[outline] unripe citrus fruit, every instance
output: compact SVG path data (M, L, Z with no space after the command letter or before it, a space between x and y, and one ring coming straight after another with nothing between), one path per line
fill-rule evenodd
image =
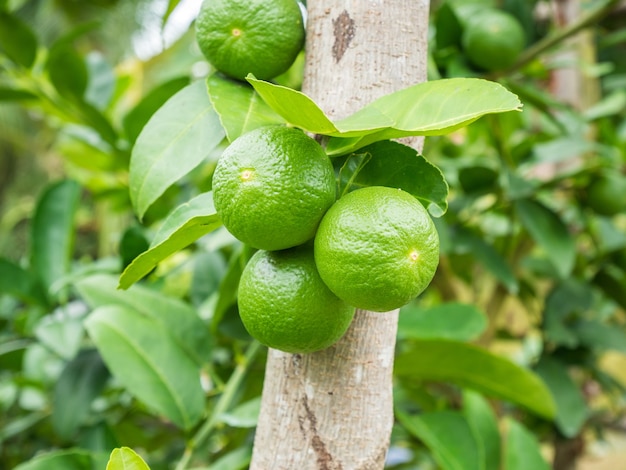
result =
M213 191L215 206L225 226L236 238L256 248L267 250L279 250L299 245L312 238L323 215L334 202L336 189L335 176L331 162L319 144L299 130L282 126L271 126L256 129L237 138L224 152L217 164L213 177Z
M489 71L505 69L513 64L525 46L525 34L521 25L514 16L502 11L494 9L488 9L480 13L465 26L462 39L463 46L467 57L475 65Z
M402 190L385 187L367 187L347 194L332 206L322 220L315 238L315 259L321 278L338 297L359 308L375 311L389 311L406 304L422 292L433 278L439 261L439 241L436 229L428 213L416 198Z
M615 171L599 175L592 180L587 189L587 202L589 207L597 213L606 216L612 216L622 212L626 212L626 178Z
M242 79L250 72L260 79L270 79L286 71L294 61L304 42L304 29L302 16L297 0L205 0L196 20L196 36L199 47L210 63L217 69L233 78Z
M250 259L241 276L238 294L238 303L240 316L247 331L260 342L270 347L292 353L308 353L327 348L342 337L351 323L355 309L335 296L321 280L316 268L311 247L304 246L276 252L259 251Z

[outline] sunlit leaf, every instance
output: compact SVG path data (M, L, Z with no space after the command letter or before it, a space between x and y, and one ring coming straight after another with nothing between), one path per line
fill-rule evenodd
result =
M149 249L140 255L125 269L120 278L119 287L123 289L127 288L150 272L158 263L174 253L188 246L201 237L220 227L222 223L214 207L212 193L208 192L200 195L175 209L167 218L155 236Z
M411 348L399 354L393 371L398 375L409 377L414 380L443 381L450 382L482 392L489 395L507 400L522 406L543 417L552 418L555 413L555 404L549 391L539 378L532 372L476 346L455 341L441 340L419 340L411 342Z
M120 447L122 448L117 448L112 451L105 470L150 470L148 466L142 458L133 450L127 447Z
M132 152L130 167L130 192L132 203L140 219L145 212L167 188L201 163L220 143L225 135L218 116L210 102L204 81L197 81L181 90L173 96L152 116L139 135Z
M508 418L506 421L508 429L504 447L504 465L503 470L549 470L550 467L541 455L539 444L534 435L522 425L516 421Z
M112 305L96 309L88 318L85 324L90 336L96 345L112 375L134 395L151 408L164 415L176 425L184 429L189 429L197 423L204 411L204 394L201 387L199 368L174 339L166 328L160 323L129 308Z

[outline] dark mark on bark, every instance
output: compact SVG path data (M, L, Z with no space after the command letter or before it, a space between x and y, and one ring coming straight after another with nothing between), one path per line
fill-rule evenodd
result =
M302 399L305 415L297 417L300 429L306 439L310 439L312 446L317 458L317 468L320 470L342 470L342 465L333 461L333 457L328 451L325 444L318 433L317 426L317 418L309 406L307 394L305 394ZM308 423L308 430L310 433L310 437L308 435L305 423Z
M355 22L350 17L347 11L345 9L337 18L333 20L334 32L335 40L332 49L332 54L337 63L340 61L350 44L355 35Z

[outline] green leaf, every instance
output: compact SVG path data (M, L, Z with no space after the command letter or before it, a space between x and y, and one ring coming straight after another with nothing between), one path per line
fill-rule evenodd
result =
M64 37L58 40L51 48L49 52L46 67L50 80L60 95L69 98L77 98L82 99L87 88L88 82L88 73L87 66L83 57L78 54L74 48L71 41Z
M180 2L182 0L169 0L168 3L166 10L162 18L162 28L164 27L168 20L170 16L176 8Z
M555 399L557 414L556 412L555 422L560 431L567 437L573 437L577 435L582 428L588 416L589 412L585 399L579 387L572 379L568 373L566 364L554 358L548 357L543 357L534 370L539 375L550 390Z
M68 273L73 248L75 228L74 216L78 206L80 195L80 186L74 180L64 180L48 186L38 200L31 226L31 266L49 293L55 281L60 279Z
M516 96L497 83L474 78L454 78L421 83L379 98L347 118L333 123L311 99L300 92L259 80L250 75L246 78L270 107L293 125L313 133L331 136L326 149L329 155L342 155L378 141L417 135L443 135L466 125L487 114L521 110L521 104Z
M522 224L537 244L541 246L561 277L565 278L570 274L574 266L576 251L575 241L558 215L538 202L526 199L515 201L515 208Z
M592 307L593 301L593 291L590 285L573 279L566 279L556 284L546 297L543 315L544 321L543 327L545 332L546 339L552 342L572 348L578 346L579 342L578 336L572 328L573 324L571 320L583 314Z
M54 390L54 402L51 420L55 431L62 439L70 439L89 414L93 400L97 397L104 388L110 375L96 350L84 350L74 359L67 364L56 383Z
M156 321L128 308L112 305L96 309L86 320L86 327L110 371L128 391L151 408L164 415L175 425L187 430L194 426L204 414L204 394L201 387L199 370L197 366L173 338L168 330Z
M480 336L487 326L487 318L485 314L473 305L453 302L448 302L428 308L421 308L413 304L401 307L398 328L398 334L400 338L411 339L449 339L461 341L471 341Z
M222 125L225 130L228 140L232 141L241 135L263 125L282 124L286 122L268 106L250 86L238 81L228 79L220 75L214 74L207 78L207 88L211 102L220 119Z
M259 396L240 405L228 412L224 413L219 417L221 422L223 422L232 427L245 428L251 428L256 426L257 424L261 406L261 397Z
M208 332L208 328L198 315L195 309L180 300L167 296L160 292L138 285L133 286L127 291L116 290L117 280L115 276L103 274L97 274L79 279L75 286L81 296L92 309L112 305L130 308L160 323L173 337L183 350L200 365L205 363L210 358L212 346L212 339Z
M439 381L447 381L513 402L543 417L552 418L555 414L555 405L551 395L546 387L536 375L506 359L475 346L459 342L444 340L420 340L413 342L410 349L398 355L394 369L396 375L409 377L414 380Z
M76 450L69 450L55 451L41 454L28 461L17 466L13 470L78 470L93 469L94 459L89 453L82 450L74 449Z
M0 86L0 101L22 101L38 99L38 96L27 90L12 88L4 87Z
M131 199L136 212L141 219L146 211L166 189L201 163L220 143L225 135L217 114L213 109L207 93L204 81L197 81L181 90L172 97L152 116L139 135L132 152L129 179Z
M106 470L150 470L149 467L141 457L131 449L127 447L115 448L111 453L109 461L106 466Z
M243 470L248 468L251 460L252 452L249 447L241 447L229 453L212 463L210 467L206 467L194 469L192 470Z
M145 95L140 102L125 115L122 121L123 128L130 143L134 143L143 128L149 120L152 115L173 95L189 84L189 77L179 77L168 81L158 86Z
M515 294L519 291L519 286L517 280L513 271L507 262L493 246L489 244L482 238L465 229L458 229L453 234L453 238L454 248L457 253L470 253L478 263L482 264L510 293Z
M592 283L602 290L607 297L613 300L623 308L626 309L626 290L624 287L626 284L626 272L618 269L613 266L606 266L597 272L593 279Z
M65 315L58 314L45 316L36 324L34 331L35 335L40 342L42 344L59 356L67 360L71 360L78 352L84 337L84 330L81 319Z
M550 467L541 455L539 444L534 435L518 422L511 419L506 419L508 430L505 443L504 470L549 470Z
M37 51L37 38L28 25L19 18L6 12L0 12L0 49L16 64L29 68L32 66L35 60Z
M483 470L484 466L479 454L477 443L470 427L464 416L460 413L446 410L426 413L416 416L410 416L398 411L396 415L404 427L412 434L421 440L431 451L435 460L442 470Z
M500 470L501 449L500 434L496 416L489 404L481 395L473 391L465 390L463 393L463 413L468 423L477 442L482 462L483 460L485 470Z
M597 320L591 320L579 319L573 324L573 328L580 340L580 343L592 350L602 351L609 350L614 350L626 354L626 333L622 324L610 324L602 323ZM621 286L626 289L626 283Z
M45 295L39 284L38 280L33 274L19 266L4 258L0 258L0 294L7 294L15 296L25 301L45 305L47 302Z
M367 186L385 186L399 188L415 196L428 209L432 216L439 217L443 215L447 209L448 186L441 171L412 148L396 142L388 141L381 141L361 149L358 155L367 154L371 156L362 166L352 179L351 184L355 188Z
M201 237L220 227L222 223L214 208L212 193L208 192L200 195L176 208L167 218L155 236L150 248L139 256L125 269L120 278L119 288L126 289L146 275L160 262L172 254L188 246Z

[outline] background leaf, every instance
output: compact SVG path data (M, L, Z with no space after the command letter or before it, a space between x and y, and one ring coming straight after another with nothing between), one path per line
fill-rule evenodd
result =
M165 416L176 425L184 429L189 429L197 423L204 411L204 394L200 385L200 376L198 367L171 336L169 331L158 322L128 308L117 306L108 306L96 309L87 319L86 328L112 374L134 395L149 406Z
M228 140L232 141L241 135L263 125L278 124L284 124L284 119L273 111L250 86L238 81L231 80L218 74L213 74L206 79L207 88L211 102L219 116L221 123L225 130Z
M420 414L416 416L409 416L403 413L397 413L397 417L405 428L412 434L420 439L431 451L435 460L442 470L484 470L484 465L479 452L477 442L467 421L462 414L452 411L438 411Z
M74 218L80 196L80 187L75 181L65 180L53 184L46 188L38 201L32 223L31 234L31 267L38 275L49 293L54 283L68 273L70 260L73 249L75 226Z
M539 202L527 200L519 200L515 202L515 207L520 220L533 239L542 247L549 259L562 277L567 277L571 272L574 266L576 251L575 241L570 234L566 226L556 214Z
M61 38L50 48L46 65L49 77L51 82L59 93L61 95L67 98L83 98L88 84L88 70L84 58L77 53L71 42L65 38Z
M7 12L0 12L0 49L14 62L27 68L31 67L36 57L37 49L37 38L28 25L24 23L21 19Z
M523 425L511 419L506 420L508 430L505 443L504 470L526 470L530 469L537 470L549 470L550 467L541 455L538 441Z
M410 377L414 380L445 381L471 388L484 393L516 403L541 416L551 418L556 414L555 405L551 395L546 387L537 376L530 371L516 365L508 360L472 345L448 340L420 340L414 342L410 349L398 355L394 369L397 375Z
M130 448L127 447L115 448L111 453L109 461L107 464L106 470L150 470L148 466L142 458Z
M220 227L222 223L214 208L212 193L208 192L198 196L176 208L167 218L155 236L148 251L141 254L125 269L120 278L119 287L123 289L127 288L147 274L161 261L172 254L188 246L201 237Z
M497 418L494 412L487 401L480 394L466 389L463 393L463 413L469 425L476 440L480 455L483 462L485 470L500 470L501 448L500 435Z
M95 465L94 458L87 452L83 450L64 450L60 451L55 451L39 455L28 461L15 467L14 470L79 470L92 469Z
M37 277L30 272L24 269L20 266L4 258L0 258L0 293L13 295L25 301L46 304L46 297L39 284Z
M178 92L163 105L150 119L138 137L132 152L130 167L130 193L132 202L137 214L141 218L150 205L171 185L200 164L220 143L224 137L224 131L208 97L204 81L197 81Z
M470 341L480 336L487 326L487 316L474 305L454 302L448 302L428 308L421 308L415 305L411 304L401 308L398 327L398 334L399 338L428 339L451 339L461 341Z

